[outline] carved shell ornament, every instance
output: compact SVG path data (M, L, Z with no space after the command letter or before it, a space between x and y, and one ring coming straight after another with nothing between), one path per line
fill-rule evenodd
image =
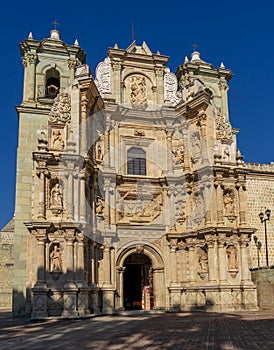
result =
M70 94L66 92L63 92L56 97L50 113L49 116L49 122L52 123L56 123L65 124L70 123L71 119L71 101Z

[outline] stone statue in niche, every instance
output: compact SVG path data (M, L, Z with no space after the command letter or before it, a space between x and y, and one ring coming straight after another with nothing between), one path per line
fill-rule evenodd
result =
M194 163L198 161L199 158L200 160L201 154L201 139L200 135L198 131L194 131L191 135L190 140L190 153L192 160Z
M103 199L98 197L97 199L96 206L96 214L100 216L103 216L104 212L104 208L105 208Z
M196 192L194 196L194 220L200 220L204 217L205 213L204 206L204 200L203 196L201 192Z
M208 258L206 250L202 248L201 247L199 253L198 257L198 261L200 268L201 271L206 271L204 272L208 271Z
M50 201L49 199L50 208L59 207L63 207L63 193L62 186L58 181L58 179L54 179L51 184L50 187Z
M228 246L227 250L228 266L228 270L236 270L238 269L237 258L237 250L235 246L233 245L229 245L231 246Z
M50 253L50 270L51 272L56 271L61 271L61 256L59 247L56 243L53 247L52 251Z
M228 146L224 148L223 153L223 160L226 161L230 161L230 150Z
M234 198L235 200L234 192L231 190L225 190L223 195L223 199L225 215L229 215L231 216L235 215L235 211Z
M184 162L184 151L183 146L174 147L172 150L172 152L174 155L175 161L175 165L182 165Z
M131 104L132 108L143 109L147 108L147 101L146 82L145 77L141 76L132 76L130 79L130 94Z
M63 136L61 130L53 130L52 133L52 148L57 149L64 149L65 144L64 141Z

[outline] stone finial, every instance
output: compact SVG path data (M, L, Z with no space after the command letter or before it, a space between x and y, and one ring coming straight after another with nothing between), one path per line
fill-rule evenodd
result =
M31 31L28 36L28 39L32 40L33 39L33 35Z
M117 49L119 48L117 43L115 43L114 48Z
M50 38L56 40L60 40L60 32L58 30L54 29L50 31Z
M74 46L79 47L79 44L77 39L75 39L75 41L73 45Z
M223 62L221 62L220 67L221 68L225 68L225 66Z
M184 63L188 63L189 61L188 57L186 56L185 55Z
M196 51L194 51L191 55L191 62L194 61L200 61L201 60L200 56L200 52Z

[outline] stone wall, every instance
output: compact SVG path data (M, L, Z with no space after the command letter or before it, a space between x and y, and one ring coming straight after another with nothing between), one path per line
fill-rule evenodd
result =
M252 265L254 268L259 266L266 266L265 239L265 235L264 224L260 222L259 215L260 211L264 213L266 209L271 209L271 215L270 220L266 222L267 228L268 253L269 261L269 266L274 265L274 166L271 164L267 165L259 164L245 164L248 168L252 169L247 178L247 197L248 215L249 213L248 221L249 225L257 229L255 233L262 246L259 252L259 260L258 257L258 251L253 238L252 240Z
M13 220L9 224L0 231L0 308L10 308L12 305L12 292L13 270L14 262L13 253L14 239L14 235L13 228L14 230Z
M274 269L273 267L271 268L253 269L252 272L252 278L253 282L257 285L257 295L258 305L260 309L268 309L266 310L273 309L274 311Z

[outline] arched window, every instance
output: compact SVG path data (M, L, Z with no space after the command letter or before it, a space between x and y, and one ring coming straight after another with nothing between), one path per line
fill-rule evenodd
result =
M46 97L55 98L59 92L60 86L60 75L58 71L56 69L52 68L46 72Z
M132 148L128 151L127 156L127 174L138 175L146 175L146 152L139 148Z

